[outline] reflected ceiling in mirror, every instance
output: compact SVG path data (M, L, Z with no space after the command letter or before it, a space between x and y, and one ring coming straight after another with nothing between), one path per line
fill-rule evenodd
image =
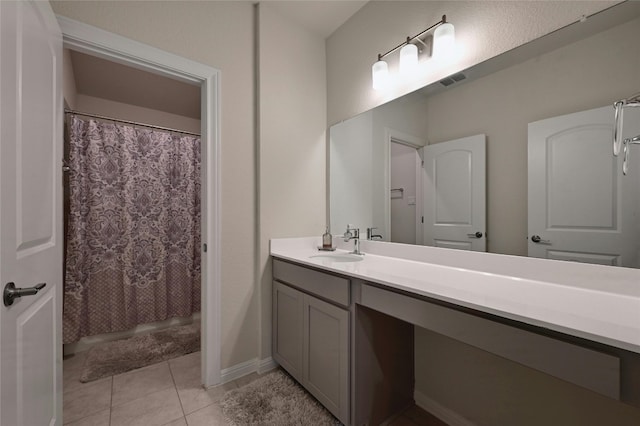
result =
M397 158L390 148L397 142L406 147L427 146L476 135L486 135L486 224L487 252L527 256L532 243L528 223L528 202L529 123L609 106L613 124L613 102L640 91L640 50L636 42L640 39L640 2L625 2L469 69L440 83L429 86L336 125L330 129L330 212L333 234L341 233L348 222L362 229L376 227L383 240L394 241L391 211L400 191L392 191L391 163ZM416 177L416 192L403 191L402 203L407 210L412 210L416 220L404 218L400 224L409 226L403 232L409 235L414 224L415 243L423 243L420 219L424 212L420 196L424 199L434 195L421 193L421 177ZM636 222L635 229L620 228L623 215L638 215L637 211L625 213L622 207L633 208L631 199L612 189L614 206L610 229L599 229L600 234L638 232L640 223ZM640 110L635 112L624 119L626 123L640 122ZM581 151L577 149L570 158L579 168ZM624 178L636 181L636 188L640 188L640 178L635 174ZM614 259L609 263L630 266L630 262ZM631 158L640 159L640 147L636 147ZM611 182L620 182L621 173L611 177ZM599 254L609 254L615 251L604 247ZM546 229L535 233L544 241ZM606 162L617 161L611 156Z

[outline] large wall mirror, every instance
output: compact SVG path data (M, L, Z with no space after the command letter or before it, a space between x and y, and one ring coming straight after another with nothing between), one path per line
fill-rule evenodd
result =
M640 268L640 145L631 146L630 172L622 175L622 158L612 156L614 114L613 103L640 91L640 2L625 2L420 90L335 125L330 128L330 220L333 234L341 234L349 222L362 230L375 227L373 234L386 241L480 250L503 254L541 257ZM444 229L462 223L471 224L460 232L471 243L435 243L422 221L435 215ZM624 126L625 138L640 134L640 108L625 109ZM482 150L479 155L465 144L473 139ZM472 219L473 206L487 216ZM471 206L481 197L487 205ZM478 239L484 244L471 244Z

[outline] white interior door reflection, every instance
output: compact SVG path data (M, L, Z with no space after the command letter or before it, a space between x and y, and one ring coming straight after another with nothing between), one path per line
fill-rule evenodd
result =
M478 251L486 251L486 135L476 135L468 137L430 145L424 148L424 244L437 247Z
M614 115L611 106L550 118L529 124L528 150L528 256L616 266L640 267L639 256L640 233L638 217L640 210L639 186L640 182L640 163L638 156L632 156L628 175L623 176L622 171L623 156L613 157L612 150ZM630 109L625 112L625 126L622 133L625 138L640 133L640 110Z

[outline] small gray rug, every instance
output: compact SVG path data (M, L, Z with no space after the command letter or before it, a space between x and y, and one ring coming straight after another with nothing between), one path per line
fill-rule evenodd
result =
M191 353L200 350L200 327L198 323L173 327L121 340L102 343L94 346L88 351L80 381L84 383L135 369Z
M297 425L340 425L341 423L334 417L317 401L289 376L281 370L276 371L254 381L240 388L227 392L219 403L223 413L231 425L266 425L290 426Z

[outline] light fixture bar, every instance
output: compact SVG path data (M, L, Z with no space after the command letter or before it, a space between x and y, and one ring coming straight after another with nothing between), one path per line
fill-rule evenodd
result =
M443 15L440 21L432 25L418 34L412 37L407 37L406 41L405 41L383 54L378 54L378 61L401 48L405 46L415 39L420 37L426 33L442 24L447 23L446 19L446 15Z

